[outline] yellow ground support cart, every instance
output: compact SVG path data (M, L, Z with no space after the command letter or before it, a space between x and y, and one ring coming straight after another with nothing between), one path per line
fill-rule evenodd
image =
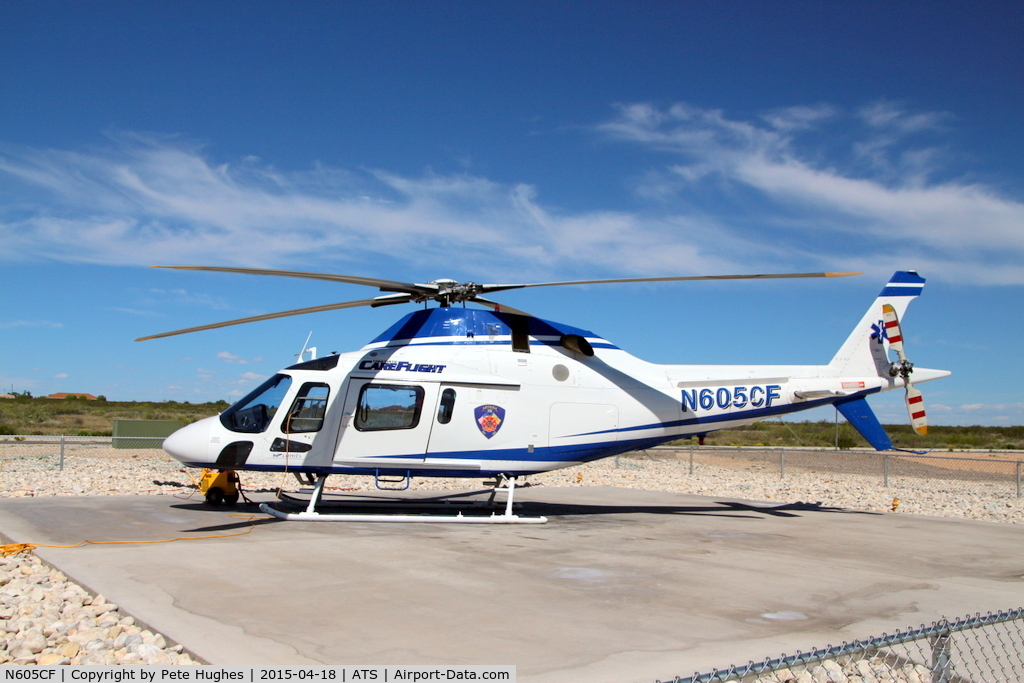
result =
M215 506L236 504L239 498L239 479L236 471L230 470L203 469L199 484L199 490L205 497L207 503Z

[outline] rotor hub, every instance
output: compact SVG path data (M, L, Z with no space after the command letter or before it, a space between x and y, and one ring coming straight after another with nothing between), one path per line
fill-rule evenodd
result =
M437 287L437 294L425 296L422 300L433 299L443 306L448 306L453 303L460 303L473 300L485 289L480 285L472 282L462 283L452 279L439 279L426 283Z

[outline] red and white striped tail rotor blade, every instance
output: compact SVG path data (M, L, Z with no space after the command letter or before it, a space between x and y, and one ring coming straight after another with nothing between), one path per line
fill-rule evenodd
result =
M890 347L897 355L901 362L906 359L903 343L903 338L901 328L896 311L890 304L884 304L882 308L883 310L883 322Z
M907 386L906 391L906 402L912 426L915 432L921 435L926 435L928 431L926 413L921 391L912 386Z

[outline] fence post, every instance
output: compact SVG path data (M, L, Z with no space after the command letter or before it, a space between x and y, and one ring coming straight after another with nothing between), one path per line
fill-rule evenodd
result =
M931 666L931 683L950 683L953 679L951 652L950 646L953 633L947 630L928 638L932 649Z
M1018 499L1022 497L1022 462L1017 460L1016 465L1016 496Z
M887 453L883 455L883 473L884 487L887 488L889 487L889 456Z
M694 447L691 441L689 445L689 474L693 476L694 470Z
M785 451L784 449L780 451L780 479L785 477Z
M64 467L65 449L65 436L61 434L60 441L60 450L59 471L63 471Z

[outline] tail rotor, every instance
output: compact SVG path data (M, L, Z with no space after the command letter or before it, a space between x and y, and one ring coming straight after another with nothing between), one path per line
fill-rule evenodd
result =
M898 315L894 307L889 304L883 304L883 321L886 337L889 343L889 348L897 354L897 361L891 363L888 373L893 378L899 377L903 379L906 389L906 403L912 426L915 432L921 435L928 434L926 412L921 391L912 386L911 377L915 367L908 359L905 352L903 336Z

